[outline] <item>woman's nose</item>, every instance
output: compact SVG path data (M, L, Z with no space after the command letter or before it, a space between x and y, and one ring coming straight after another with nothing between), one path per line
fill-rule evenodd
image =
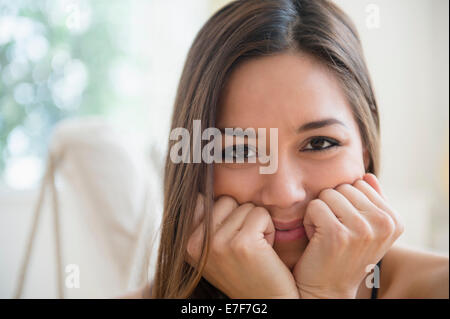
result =
M304 186L304 177L301 171L301 168L296 158L287 154L283 156L279 153L278 162L278 168L276 172L272 174L262 175L264 179L261 197L263 205L286 209L291 207L300 202L305 200L306 196L306 192Z

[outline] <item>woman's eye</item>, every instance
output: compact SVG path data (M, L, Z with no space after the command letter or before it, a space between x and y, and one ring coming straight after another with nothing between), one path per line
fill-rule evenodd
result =
M239 159L244 160L255 156L256 154L255 150L251 149L248 145L234 145L223 149L222 154L222 159L226 159L239 160Z
M336 146L340 146L339 142L333 139L328 138L324 137L315 137L311 139L307 145L303 150L308 151L324 151Z

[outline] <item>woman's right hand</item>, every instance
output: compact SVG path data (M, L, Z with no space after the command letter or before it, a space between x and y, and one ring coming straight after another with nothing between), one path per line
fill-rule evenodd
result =
M299 298L298 292L293 275L274 250L273 246L275 230L271 217L265 208L257 207L251 203L240 205L232 198L228 196L222 196L215 202L212 213L213 234L209 254L202 276L213 285L231 298ZM194 229L187 245L187 261L194 266L200 257L204 228L204 214L203 195L199 194L194 221Z

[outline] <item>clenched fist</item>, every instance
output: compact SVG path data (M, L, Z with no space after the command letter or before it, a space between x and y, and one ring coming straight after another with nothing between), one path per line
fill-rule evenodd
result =
M403 227L396 213L388 204L376 177L372 174L365 174L363 178L358 180L352 184L342 184L333 189L326 189L321 192L317 199L312 200L308 205L304 218L304 224L309 243L293 270L294 276L299 290L300 298L355 298L359 286L366 274L366 267L370 264L376 264L384 255L403 231Z
M220 197L215 203L212 212L205 212L203 208L203 196L199 195L194 219L196 224L187 246L188 261L192 266L198 261L201 251L201 245L204 231L203 218L205 213L212 214L213 226L212 242L203 275L209 282L231 298L300 298L293 275L274 250L273 247L275 229L269 213L266 209L247 203L240 205L232 198L227 196Z

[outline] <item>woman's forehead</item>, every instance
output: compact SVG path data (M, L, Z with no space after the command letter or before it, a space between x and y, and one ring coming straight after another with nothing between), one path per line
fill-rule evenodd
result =
M249 60L238 66L232 73L222 94L217 120L217 126L222 127L273 127L289 125L296 127L304 123L325 118L336 118L344 122L352 121L352 113L344 93L335 75L326 67L309 56L302 54L283 53L277 55Z

